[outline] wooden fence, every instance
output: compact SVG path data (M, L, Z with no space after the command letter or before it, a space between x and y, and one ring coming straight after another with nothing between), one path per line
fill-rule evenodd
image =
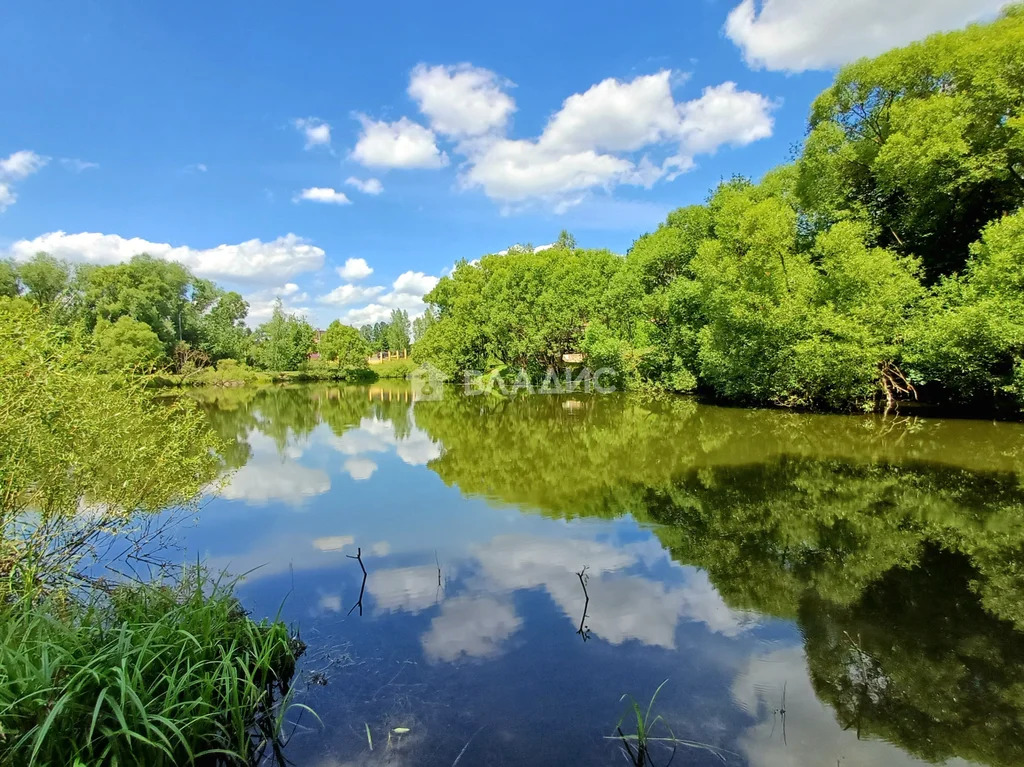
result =
M409 355L409 349L401 349L403 350L391 351L393 350L378 352L375 353L368 358L368 363L372 365L396 359L406 359Z

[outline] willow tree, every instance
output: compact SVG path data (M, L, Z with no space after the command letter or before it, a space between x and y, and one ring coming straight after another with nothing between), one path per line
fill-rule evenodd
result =
M996 22L942 34L842 68L833 85L816 98L811 113L809 134L800 163L802 202L815 222L826 225L850 217L862 218L872 225L879 245L921 257L930 279L958 270L968 257L968 248L988 222L1024 204L1024 8L1012 6Z
M168 507L186 507L195 502L202 488L215 478L216 466L215 450L220 445L193 405L156 403L138 381L116 370L100 375L89 342L50 321L49 316L22 299L0 299L0 570L0 598L79 583L85 578L83 566L126 537L144 533L146 516Z

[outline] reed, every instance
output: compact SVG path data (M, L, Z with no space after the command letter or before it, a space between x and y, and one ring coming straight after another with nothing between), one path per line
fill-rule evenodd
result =
M211 583L196 571L176 585L121 586L88 605L54 599L39 603L23 600L0 607L0 763L28 767L36 765L191 765L244 764L270 753L281 756L283 711L290 705L289 683L304 647L280 620L251 621L232 594L232 584Z
M669 752L665 767L673 762L678 746L703 750L725 762L725 754L732 753L711 745L677 737L664 717L660 714L655 714L655 706L658 695L667 683L667 678L657 688L645 708L630 695L624 694L619 701L629 701L629 706L617 724L615 734L607 737L621 742L624 755L634 767L654 767L653 747L661 745ZM635 732L627 733L622 729L627 720L635 721Z

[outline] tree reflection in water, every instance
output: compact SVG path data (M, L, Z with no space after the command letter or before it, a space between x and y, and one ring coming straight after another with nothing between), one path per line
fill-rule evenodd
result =
M438 447L425 456L428 468L464 494L558 518L630 516L649 526L675 561L702 568L730 608L794 620L802 630L814 693L833 707L841 724L863 736L882 737L931 762L956 756L998 766L1024 762L1024 567L1024 426L937 419L822 416L779 411L710 407L687 399L655 400L619 395L575 399L572 409L557 395L505 399L451 396L417 403L400 383L373 387L299 387L218 392L207 408L217 432L236 441L221 459L227 468L243 465L250 454L244 436L254 430L271 437L281 451L323 422L340 438L367 418L390 421L396 441L422 429ZM583 622L587 621L587 575L579 573L584 595ZM515 629L515 619L504 615L505 634ZM581 622L578 633L586 640L590 629Z

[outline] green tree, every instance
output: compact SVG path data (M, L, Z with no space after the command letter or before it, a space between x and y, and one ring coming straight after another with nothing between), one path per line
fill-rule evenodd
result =
M41 251L17 267L18 278L25 289L27 297L37 305L50 305L66 297L71 285L71 268L67 263Z
M10 260L4 259L0 259L0 297L12 298L18 296L20 291L18 281L18 275L16 266Z
M392 350L399 351L408 349L411 343L410 332L410 323L407 311L399 309L393 309L391 313L390 321L387 332L387 348Z
M817 98L811 112L809 136L800 162L801 196L813 222L821 227L852 216L870 222L877 244L920 257L931 279L960 269L967 257L969 247L985 224L1024 203L1024 81L1024 11L1013 6L995 23L932 36L926 40L842 68L833 85Z
M370 353L370 348L358 330L350 326L344 325L339 320L333 320L321 337L318 348L322 358L329 362L334 362L339 369L343 368L350 371L358 371L367 369L367 359Z
M254 334L254 355L258 364L266 370L277 371L295 370L306 360L313 347L315 330L304 318L287 313L283 310L282 303L279 298L274 305L271 319L259 326Z
M102 319L113 322L122 316L127 316L146 324L155 332L169 353L176 342L184 340L195 346L198 333L198 318L211 302L216 289L208 281L196 279L187 268L180 264L159 259L144 254L135 256L127 263L98 267L88 270L83 277L83 314L87 328L92 328Z
M214 360L227 358L245 361L249 355L249 332L244 321L248 313L249 305L236 291L231 291L217 295L211 306L198 320L198 333L201 348Z
M49 314L37 311L26 302L0 298L0 526L0 589L24 593L82 583L80 565L96 544L110 536L144 534L136 515L194 502L203 486L214 479L220 443L203 422L202 415L186 402L154 402L140 381L117 371L101 375L94 370L85 340L54 323Z
M378 321L371 327L371 349L376 352L389 351L389 331L390 325L388 322Z
M942 389L946 396L960 403L991 403L1009 400L1017 409L1024 408L1024 274L1024 209L988 225L983 231L981 239L972 245L965 273L942 280L924 305L908 333L906 354L908 363L920 381Z
M449 375L461 376L463 369L485 370L499 365L540 369L548 365L561 365L563 354L580 352L587 323L607 319L618 310L608 295L608 285L622 265L622 259L606 251L550 249L538 252L524 250L483 257L477 265L463 261L425 297L435 318L417 339L415 352L418 359L430 361Z
M428 307L423 314L412 321L412 339L414 343L420 340L437 320L437 314L432 308Z
M138 372L149 372L162 363L165 359L164 348L159 338L148 325L127 316L122 316L112 323L102 319L97 325L94 332L96 352L101 365L107 370L130 370Z
M555 243L553 243L553 247L565 250L575 250L577 247L577 243L575 238L568 230L562 229Z

